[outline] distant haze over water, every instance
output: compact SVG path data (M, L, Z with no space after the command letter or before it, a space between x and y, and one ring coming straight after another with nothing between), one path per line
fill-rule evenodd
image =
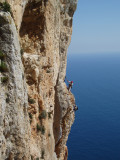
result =
M120 160L120 54L114 54L76 54L68 55L67 75L67 79L73 80L74 84L72 91L76 98L76 102L79 108L76 112L76 116L75 121L72 127L67 144L69 152L68 160Z

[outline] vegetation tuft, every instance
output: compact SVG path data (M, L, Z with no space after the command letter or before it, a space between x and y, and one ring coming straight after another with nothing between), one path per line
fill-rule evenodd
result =
M29 111L29 118L32 119L32 115Z
M5 12L10 12L11 14L11 8L9 3L7 2L5 2L1 3L0 1L0 10L4 11Z
M41 126L41 132L44 136L45 132L45 127L43 126Z
M43 126L39 126L41 125L37 124L37 129L38 133L40 130L43 135L44 135L45 131L45 127Z
M34 104L35 102L36 101L28 96L28 101L30 104Z
M3 60L4 60L6 56L5 57L5 53L4 55L0 50L0 59Z
M7 83L9 79L6 75L5 77L1 77L1 82L3 83Z
M39 160L39 158L36 158L36 160Z
M5 62L1 61L0 67L0 71L3 72L7 72L8 70L7 66Z
M39 120L44 119L46 119L47 115L47 113L44 109L39 116Z
M6 103L9 103L10 102L10 98L8 96L6 99Z
M21 55L22 57L24 53L24 49L22 47L20 51Z
M38 123L36 127L38 132L39 131L41 130L41 129L39 124Z
M30 122L31 125L32 121L31 118L29 122Z

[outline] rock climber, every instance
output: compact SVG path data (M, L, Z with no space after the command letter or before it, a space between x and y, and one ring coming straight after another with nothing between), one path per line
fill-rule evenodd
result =
M73 108L74 111L77 111L78 109L77 105L74 105Z
M68 81L69 84L67 88L68 88L68 92L69 91L71 90L73 85L73 81Z
M66 77L65 75L65 77L66 79L69 84L67 88L69 92L71 90L73 85L73 81L68 81Z

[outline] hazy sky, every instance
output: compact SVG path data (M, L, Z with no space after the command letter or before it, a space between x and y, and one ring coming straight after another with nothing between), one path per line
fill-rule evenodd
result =
M100 53L111 52L115 53L116 52L120 52L120 0L78 0L78 4L77 9L74 15L73 28L72 40L68 51L70 53Z

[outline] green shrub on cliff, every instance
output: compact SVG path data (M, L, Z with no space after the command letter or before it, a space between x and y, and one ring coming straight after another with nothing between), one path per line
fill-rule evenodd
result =
M34 104L35 102L36 101L28 96L28 101L30 104Z
M10 98L8 96L6 99L6 103L9 103L10 102Z
M46 119L47 115L47 113L44 109L39 116L39 120L44 119Z
M40 130L43 135L45 132L45 127L44 126L40 126L38 123L36 127L37 127L37 131L39 132Z
M7 83L9 78L6 76L5 77L1 77L1 82L3 83Z
M32 118L33 118L31 113L29 112L30 124L32 123Z
M45 132L45 127L43 126L41 126L41 132L44 136Z
M29 118L32 119L32 115L29 111Z
M5 62L1 61L0 67L0 71L3 72L7 72L8 70L7 66Z
M0 51L0 59L3 60L4 60L6 56L4 56L6 55L1 52L3 51Z
M38 132L39 130L40 132L40 125L38 123L36 127Z
M21 55L22 57L24 53L24 49L22 47L20 51Z
M5 12L10 12L11 14L11 8L9 3L7 2L5 2L1 3L0 1L0 10L4 11Z

